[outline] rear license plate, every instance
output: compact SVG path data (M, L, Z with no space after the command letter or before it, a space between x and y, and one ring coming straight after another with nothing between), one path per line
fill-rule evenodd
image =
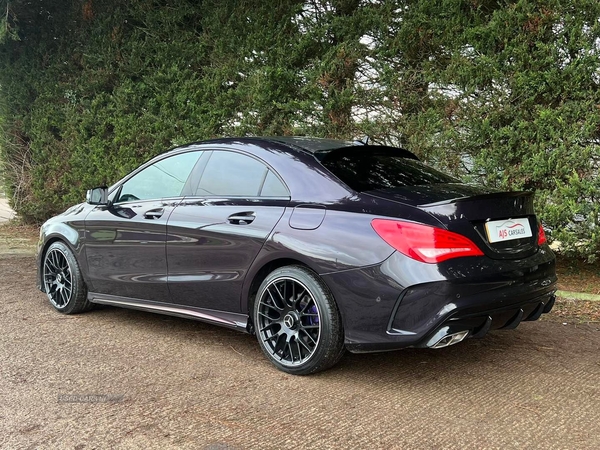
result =
M521 218L519 219L515 219L501 220L486 222L485 226L489 242L493 243L524 238L532 237L532 232L528 218Z

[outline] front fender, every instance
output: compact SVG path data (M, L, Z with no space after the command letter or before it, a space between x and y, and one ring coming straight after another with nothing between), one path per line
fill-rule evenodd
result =
M39 290L44 291L42 276L42 269L43 261L47 248L54 242L60 240L66 244L76 257L85 281L87 282L88 267L83 243L85 239L85 223L83 218L72 221L66 221L60 220L65 216L58 216L49 220L43 224L40 230L40 237L38 242L37 255L37 277L36 284Z

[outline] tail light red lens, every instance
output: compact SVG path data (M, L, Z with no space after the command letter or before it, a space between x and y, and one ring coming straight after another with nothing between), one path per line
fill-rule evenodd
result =
M542 224L539 224L538 237L538 246L540 246L547 242L547 239Z
M484 256L483 252L471 240L464 236L441 228L407 222L383 219L374 219L371 224L373 228L382 239L398 251L418 261L426 263L438 263L453 258L472 256Z

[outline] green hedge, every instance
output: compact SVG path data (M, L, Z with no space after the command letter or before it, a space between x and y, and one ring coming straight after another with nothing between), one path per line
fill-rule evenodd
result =
M537 211L565 253L593 259L600 253L598 182L600 111L600 6L596 0L496 1L289 1L116 1L44 0L37 2L0 0L0 99L1 153L4 176L14 209L27 221L39 222L82 199L86 187L113 182L148 158L178 144L226 135L271 135L296 134L350 138L370 135L376 142L405 145L426 161L470 181L507 189L535 190Z

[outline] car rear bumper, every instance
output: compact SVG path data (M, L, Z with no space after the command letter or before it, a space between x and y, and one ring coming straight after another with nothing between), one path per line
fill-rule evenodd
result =
M334 293L340 307L344 324L347 349L353 352L370 352L391 350L409 347L427 347L444 346L446 336L466 331L465 337L483 337L491 330L516 328L521 322L535 320L552 309L556 287L555 261L553 253L546 251L526 259L508 262L474 258L466 258L447 266L424 265L415 267L401 255L395 254L380 266L360 270L361 274L331 274L324 278ZM459 336L453 344L461 340Z
M387 328L385 335L377 334L362 342L347 343L347 348L353 352L371 352L391 350L409 347L428 348L438 348L446 346L443 340L447 337L459 333L466 332L464 338L482 338L491 330L516 328L521 322L537 320L541 315L550 311L554 304L554 285L550 290L540 295L536 292L521 293L516 297L508 299L503 296L492 298L487 295L476 294L477 298L466 295L463 303L448 302L443 306L431 306L429 320L420 321L419 317L426 317L426 314L413 315L400 308L390 319L391 326ZM405 326L402 328L394 328L400 324Z
M428 348L443 348L449 342L448 337L465 332L464 337L483 338L489 330L499 329L514 329L523 321L536 321L542 314L550 312L556 299L553 292L536 298L528 302L482 311L475 312L471 314L459 313L454 317L448 319L417 346Z

